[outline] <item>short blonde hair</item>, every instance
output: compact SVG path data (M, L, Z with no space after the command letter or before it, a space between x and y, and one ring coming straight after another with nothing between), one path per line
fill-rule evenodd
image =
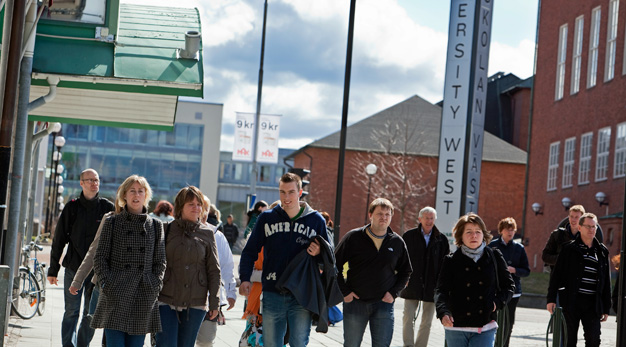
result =
M186 203L195 199L202 204L203 208L202 215L203 215L208 211L208 207L205 202L203 193L195 186L188 186L182 188L177 194L175 198L174 205L174 218L178 219L182 218L182 212L183 208Z
M152 191L150 186L146 178L142 176L136 175L132 175L127 178L124 181L119 187L117 191L116 196L115 212L119 214L126 205L125 195L130 188L134 183L139 183L145 190L145 196L144 207L147 209L150 202L152 198Z
M587 213L582 205L575 205L571 207L570 208L568 212L579 212L583 214Z
M461 217L460 217L453 229L453 235L455 239L455 245L459 247L463 245L462 238L463 233L465 225L470 224L474 224L479 226L483 233L483 237L486 244L489 244L493 237L489 231L488 233L485 223L477 214L469 213Z

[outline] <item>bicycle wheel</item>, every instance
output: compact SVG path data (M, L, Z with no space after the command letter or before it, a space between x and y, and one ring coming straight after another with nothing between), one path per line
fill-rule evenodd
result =
M39 285L40 294L40 298L38 307L37 312L39 316L43 315L45 311L46 297L46 281L47 279L45 275L45 271L41 265L39 265L35 273L35 276Z
M35 277L35 276L26 269L20 269L18 277L15 278L13 298L12 299L12 309L17 315L23 319L31 319L37 312L40 299L40 293L39 286Z

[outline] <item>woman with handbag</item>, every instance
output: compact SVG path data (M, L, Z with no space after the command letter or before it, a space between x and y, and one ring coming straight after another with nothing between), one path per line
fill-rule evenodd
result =
M109 346L143 346L146 333L157 333L161 328L157 299L165 269L165 252L163 240L163 230L161 221L147 215L147 207L153 193L145 177L131 175L118 188L115 206L116 214L108 217L104 222L94 258L94 271L100 287L100 294L96 310L91 324L92 328L103 328Z
M167 265L163 282L163 288L159 295L159 309L164 330L156 335L156 345L160 347L165 346L194 347L199 329L208 311L209 318L213 319L218 315L219 303L220 269L215 238L212 230L200 219L209 206L205 206L203 193L197 188L192 185L181 189L175 198L174 207L174 220L167 225L165 230Z
M514 282L509 273L504 259L499 250L493 250L486 245L492 238L483 221L477 214L469 213L458 220L453 230L457 250L452 254L445 257L435 291L435 299L437 315L444 327L446 342L449 347L473 346L493 346L498 326L496 322L496 310L504 307L511 298L515 288Z

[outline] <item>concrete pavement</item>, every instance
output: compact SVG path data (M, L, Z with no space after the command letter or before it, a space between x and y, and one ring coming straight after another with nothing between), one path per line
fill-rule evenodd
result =
M4 340L5 346L34 347L61 346L61 322L64 312L63 287L47 286L47 305L45 314L41 316L36 316L30 320L23 320L14 316L10 318L8 333ZM549 315L546 310L517 308L516 320L510 345L516 347L530 347L545 346L546 331ZM233 310L224 312L226 319L226 325L218 327L216 347L237 347L239 339L245 327L245 321L241 320L244 299L240 296ZM341 346L343 341L343 327L341 322L330 328L327 334L316 333L312 327L309 346L315 347L324 346ZM402 321L403 299L397 299L395 306L395 314L394 333L391 346L402 346ZM616 326L615 317L611 316L607 322L602 323L602 347L616 346ZM429 346L444 347L444 330L438 320L434 319L430 335ZM103 330L97 330L91 346L99 346ZM371 346L371 340L369 336L369 330L366 330L363 346ZM579 332L579 345L584 345L582 327ZM60 277L58 282L63 283ZM418 316L418 325L421 318ZM239 259L236 255L237 264Z

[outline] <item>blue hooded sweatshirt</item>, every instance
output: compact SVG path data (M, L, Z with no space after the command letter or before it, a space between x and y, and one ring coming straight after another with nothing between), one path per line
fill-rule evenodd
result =
M274 286L289 263L299 252L308 247L311 238L319 235L328 241L325 219L320 214L304 202L300 202L300 206L305 208L297 219L291 220L287 213L279 206L261 213L241 255L239 269L241 282L249 281L252 273L254 264L262 247L264 247L264 259L262 277L263 291L279 292Z

